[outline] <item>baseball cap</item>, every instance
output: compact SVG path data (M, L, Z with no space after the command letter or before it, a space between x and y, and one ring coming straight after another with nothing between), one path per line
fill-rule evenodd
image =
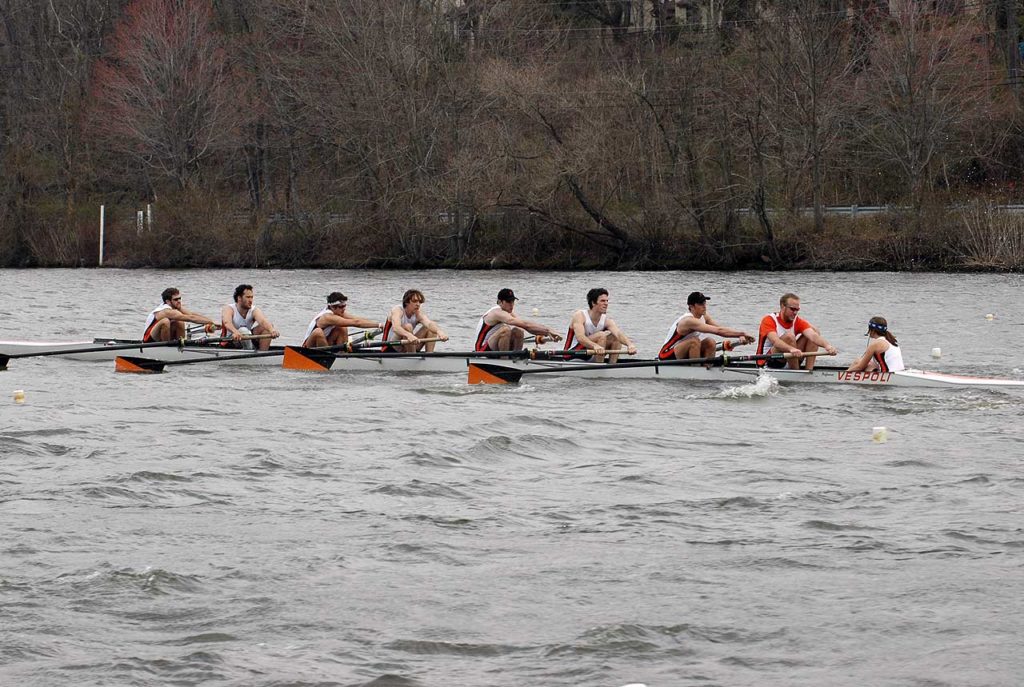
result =
M507 288L503 288L498 292L497 297L498 301L511 302L519 299L515 295L512 289Z
M704 294L698 291L694 292L690 293L687 299L687 305L702 304L711 299Z

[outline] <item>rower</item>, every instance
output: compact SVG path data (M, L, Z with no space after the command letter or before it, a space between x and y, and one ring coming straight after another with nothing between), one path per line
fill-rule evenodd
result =
M713 335L738 338L736 343L729 341L724 342L724 348L729 351L734 346L753 342L755 338L741 330L718 324L707 312L707 301L711 299L700 291L689 293L687 300L687 312L680 316L672 325L658 356L660 360L708 358L714 357L717 349L717 343Z
M346 312L348 299L342 292L332 292L327 297L327 306L315 316L309 325L302 345L306 347L320 347L341 345L348 342L348 327L373 328L382 328L385 324L351 315Z
M864 371L897 372L905 369L901 351L896 338L888 329L887 319L877 316L869 320L866 336L870 337L869 343L861 357L846 369L851 372Z
M268 335L268 338L262 338L257 341L258 350L268 350L272 339L279 337L279 332L265 317L259 308L254 306L254 291L251 285L243 284L236 287L233 295L234 303L224 305L221 310L221 337L231 337L231 342L225 342L224 345L239 348L253 349L253 340L242 340L246 337Z
M382 338L384 342L396 342L392 344L385 344L381 350L385 352L414 352L422 350L433 353L436 341L419 341L429 335L442 341L448 341L448 335L422 311L421 307L425 300L424 294L418 290L410 289L404 293L401 306L394 306L390 311L384 324Z
M145 328L142 340L144 343L182 339L186 337L186 323L190 322L203 325L206 333L212 333L216 327L215 322L211 319L188 310L182 306L182 299L179 289L171 287L164 290L161 295L162 304L150 312L146 321Z
M544 325L518 317L514 312L516 297L511 289L502 287L497 296L497 305L488 310L481 318L478 324L474 345L474 351L515 351L522 350L526 332L536 335L538 343L542 343L542 337L555 341L561 341L562 337L552 329Z
M804 319L798 316L800 309L800 298L792 293L786 293L780 299L780 312L766 314L760 323L757 353L765 355L780 353L805 353L818 351L819 347L824 348L829 355L836 355L838 350L824 338L814 326ZM781 369L787 365L793 369L799 369L801 357L794 357L787 361L774 359L759 362L760 365L766 364L770 369ZM806 370L812 370L816 359L814 356L804 357Z
M587 296L588 310L580 309L573 314L565 340L563 351L591 349L595 353L589 360L593 362L606 362L606 350L611 351L607 356L607 362L612 364L617 362L620 348L626 346L629 355L635 355L637 350L634 344L607 314L609 303L609 292L603 288L593 288L588 291Z

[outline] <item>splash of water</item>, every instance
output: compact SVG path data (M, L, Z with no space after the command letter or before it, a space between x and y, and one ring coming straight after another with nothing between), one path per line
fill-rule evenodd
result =
M719 398L730 399L736 398L741 399L746 399L760 397L768 397L777 394L779 390L779 384L777 379L768 374L761 373L754 382L724 389L717 393L715 397Z

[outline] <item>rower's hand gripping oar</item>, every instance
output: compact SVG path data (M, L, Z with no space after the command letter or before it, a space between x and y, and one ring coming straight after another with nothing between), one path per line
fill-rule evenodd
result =
M517 384L524 374L568 373L599 369L613 370L617 369L688 365L725 366L733 363L769 360L777 360L828 355L825 351L799 353L788 353L730 356L726 355L704 358L639 361L611 364L589 364L576 366L543 367L536 369L516 369L483 363L471 363L468 367L468 384Z

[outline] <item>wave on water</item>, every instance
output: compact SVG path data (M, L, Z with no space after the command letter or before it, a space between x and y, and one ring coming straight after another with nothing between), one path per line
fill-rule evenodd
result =
M763 398L778 395L780 388L778 380L769 374L760 374L754 382L724 389L715 394L713 398L726 399L740 399Z
M180 574L157 568L147 567L141 569L125 568L114 569L107 564L99 568L85 569L59 575L53 582L57 585L70 588L76 598L83 600L96 597L104 597L121 592L132 594L141 591L154 595L165 595L177 593L194 594L202 591L203 585L199 576Z

